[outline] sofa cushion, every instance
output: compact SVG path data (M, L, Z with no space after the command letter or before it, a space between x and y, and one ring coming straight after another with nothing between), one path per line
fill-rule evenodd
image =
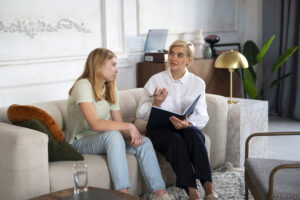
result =
M64 141L60 142L56 141L52 136L44 125L40 122L38 120L32 119L33 120L29 120L21 122L14 122L13 124L15 125L24 127L39 131L48 134L49 139L48 144L48 158L50 162L52 161L73 160L73 161L78 160L83 160L83 156L79 153L70 145Z
M14 123L15 122L20 122L28 120L35 119L41 122L49 131L52 136L58 141L62 141L63 137L63 133L58 125L55 121L48 113L41 109L34 106L23 105L19 105L15 104L9 107L7 111L7 115L10 121Z
M84 161L88 166L88 186L103 188L109 188L113 189L113 185L110 174L106 155L90 155L84 154ZM74 187L73 175L72 168L73 163L77 163L78 162L63 161L61 162L53 162L49 163L50 185L50 191L53 192L65 189ZM131 186L129 189L129 194L134 194L139 196L141 193L141 185L142 177L137 160L136 159L135 155L130 154L126 154L129 172L129 179Z
M211 168L213 169L217 168L221 166L225 163L226 155L227 133L227 121L228 107L227 98L222 96L211 94L206 94L207 109L209 117L209 121L202 131L208 135L211 141L211 149L210 158Z
M120 111L122 115L123 120L126 122L128 122L133 123L136 118L136 113L137 103L134 97L131 93L127 92L120 91L119 94L120 102L119 100L120 107Z
M145 135L146 133L146 131L147 121L143 120L139 118L136 118L135 122L134 120L134 124L138 130L139 130L141 134Z
M64 133L65 134L66 132L67 113L67 104L68 100L56 100L58 101L53 101L53 109L52 109L48 111L47 109L47 113L48 113L54 118L57 123L61 128ZM57 113L54 113L54 111L55 105L58 109ZM44 108L38 106L44 106L40 104L38 104L37 107L38 107L45 110L46 111ZM64 140L66 136L66 135L64 135ZM59 115L60 113L61 117ZM56 114L57 116L54 115Z

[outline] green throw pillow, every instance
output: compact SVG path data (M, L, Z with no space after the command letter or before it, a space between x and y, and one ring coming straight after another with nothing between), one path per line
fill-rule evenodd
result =
M21 122L17 122L13 123L15 125L28 128L42 132L47 134L49 138L48 147L48 153L49 161L57 161L70 160L74 161L79 160L84 160L83 156L79 153L69 144L64 141L60 142L56 141L43 124L39 121L35 119L31 119L33 120L29 120Z

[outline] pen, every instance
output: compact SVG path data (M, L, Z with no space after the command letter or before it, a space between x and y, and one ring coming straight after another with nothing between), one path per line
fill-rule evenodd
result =
M150 96L148 97L154 97L158 94L154 94ZM159 95L163 94L163 93L162 91Z

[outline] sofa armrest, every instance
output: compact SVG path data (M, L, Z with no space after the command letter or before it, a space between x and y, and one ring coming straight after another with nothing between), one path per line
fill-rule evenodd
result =
M3 181L0 182L0 188L1 198L14 200L17 199L26 199L50 192L49 174L48 165L48 136L40 132L6 123L0 122L0 155L1 159L0 170L0 176Z
M206 94L207 109L209 117L209 121L203 130L203 132L207 134L211 141L210 164L212 169L214 169L224 164L226 160L226 151L227 137L228 111L228 107L227 98L223 96L211 94Z

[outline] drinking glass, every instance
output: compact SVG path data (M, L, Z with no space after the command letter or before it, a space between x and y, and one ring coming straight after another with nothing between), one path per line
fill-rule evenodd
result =
M74 165L73 163L73 167L74 183L74 194L80 194L78 193L82 192L88 191L88 170L87 172L88 165L85 163L75 163Z

